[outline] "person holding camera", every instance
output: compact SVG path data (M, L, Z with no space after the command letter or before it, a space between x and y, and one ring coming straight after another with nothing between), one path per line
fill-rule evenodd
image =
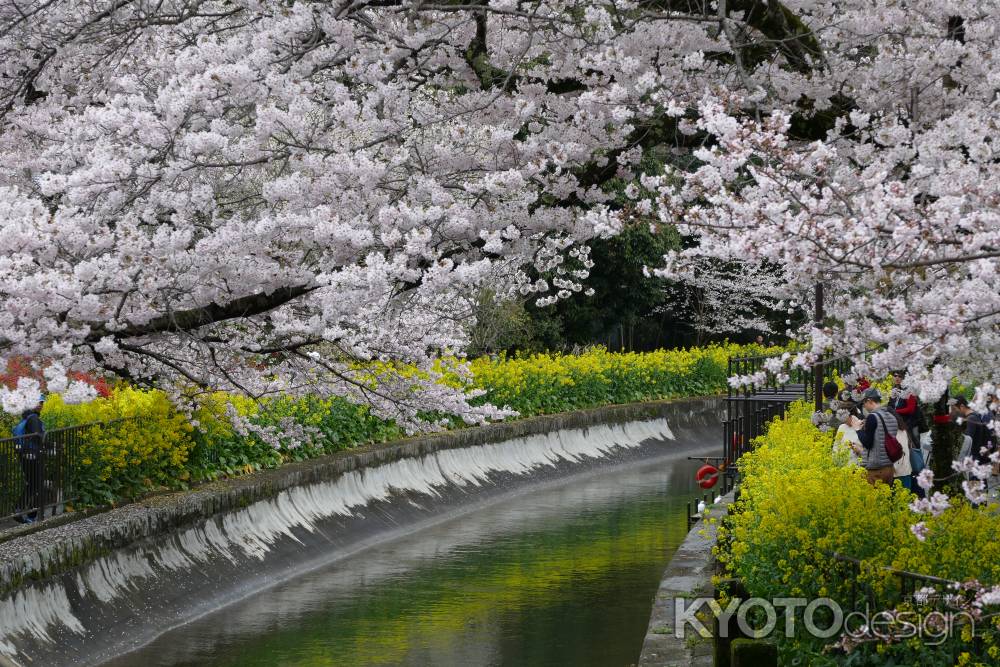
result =
M899 426L895 416L889 411L881 406L881 393L875 388L867 388L861 398L861 406L867 415L863 422L854 415L849 416L849 425L857 431L860 447L855 450L861 459L861 464L866 470L869 483L874 484L879 482L891 484L895 476L894 462L887 450L887 441L890 437L894 443L899 430Z

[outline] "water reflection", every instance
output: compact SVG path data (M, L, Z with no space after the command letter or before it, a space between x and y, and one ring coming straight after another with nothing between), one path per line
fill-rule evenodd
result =
M699 464L676 456L574 478L567 482L525 493L336 562L171 631L144 648L108 664L119 666L240 665L452 665L625 666L637 660L659 576L685 532L685 503L698 493L692 479Z

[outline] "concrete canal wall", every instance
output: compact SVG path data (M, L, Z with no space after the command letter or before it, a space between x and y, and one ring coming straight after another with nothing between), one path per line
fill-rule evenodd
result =
M164 630L301 573L443 517L454 516L517 489L600 467L661 455L675 449L720 442L720 400L702 399L638 404L534 418L369 447L204 486L188 492L167 494L0 543L0 664L94 665L146 642Z
M714 667L714 639L701 637L689 624L680 631L683 622L678 622L677 611L678 600L688 608L695 598L712 598L714 593L712 577L715 573L715 560L712 551L717 539L717 522L725 516L733 499L732 491L706 511L705 516L692 529L674 554L662 578L654 603L639 663L639 667ZM709 622L706 628L710 633L714 629Z

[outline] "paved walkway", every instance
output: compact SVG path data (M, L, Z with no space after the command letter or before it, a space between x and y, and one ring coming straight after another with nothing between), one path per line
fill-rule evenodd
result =
M88 515L83 513L70 512L53 516L49 516L45 519L31 524L23 524L16 521L12 518L0 520L0 542L2 542L23 535L47 529L73 521Z

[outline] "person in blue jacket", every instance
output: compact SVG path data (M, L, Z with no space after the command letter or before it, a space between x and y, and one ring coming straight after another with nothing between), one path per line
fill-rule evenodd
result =
M15 444L24 480L24 491L21 498L22 513L15 518L18 522L28 524L35 522L38 517L38 511L43 505L44 466L43 459L43 449L45 429L40 417L45 397L41 396L37 405L23 412L21 421L14 428Z

